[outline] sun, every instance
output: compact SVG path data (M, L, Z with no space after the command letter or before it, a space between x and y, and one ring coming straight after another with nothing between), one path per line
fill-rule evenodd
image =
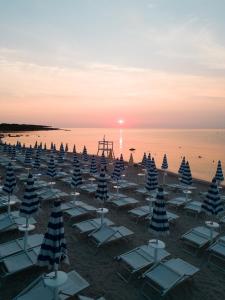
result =
M124 124L125 121L122 119L120 119L116 122L119 122L117 123L121 125Z

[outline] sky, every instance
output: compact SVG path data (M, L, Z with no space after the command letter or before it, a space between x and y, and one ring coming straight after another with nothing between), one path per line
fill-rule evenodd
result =
M75 0L16 0L12 1L0 0L0 122L44 124L62 127L114 127L118 126L152 128L225 128L225 0ZM118 120L124 120L124 125L118 124Z

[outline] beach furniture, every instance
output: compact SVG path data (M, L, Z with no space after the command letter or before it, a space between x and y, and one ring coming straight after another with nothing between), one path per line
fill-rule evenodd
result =
M182 207L189 203L191 201L189 198L188 202L185 197L176 197L176 198L169 200L166 202L167 204L176 208L176 209L180 207Z
M186 281L194 276L199 270L199 269L185 261L179 258L173 258L165 262L159 262L159 264L155 265L143 274L144 282L141 290L144 295L150 300L149 294L145 291L148 286L158 292L162 296L164 296L170 291L180 284Z
M42 190L36 191L37 195L39 196L40 200L44 201L47 200L52 200L57 198L69 196L68 194L58 189L54 188L45 188Z
M136 183L132 182L122 179L123 180L118 180L118 183L121 189L127 189L136 188L138 185Z
M82 217L86 215L93 214L96 212L96 207L89 205L81 201L76 201L76 205L68 203L62 204L62 209L66 215L67 214L70 218L81 217ZM69 208L66 208L67 207Z
M16 254L8 256L0 261L0 271L1 277L5 277L27 269L36 265L38 255L40 250L40 246L37 246L26 251L20 252Z
M18 295L13 299L16 300L39 300L41 299L46 300L50 300L54 299L54 290L45 285L44 279L45 275L42 275L35 280ZM64 300L76 295L80 292L87 288L89 284L85 279L74 270L67 273L68 278L66 282L62 285L60 286L59 291L59 297L58 299Z
M24 225L26 222L25 218L19 216L19 211L14 211L10 213L10 215L7 213L0 214L0 232L5 232L5 231L17 229L19 225ZM29 220L29 224L35 224L36 222L34 218L32 216Z
M219 233L215 231L203 226L199 226L192 229L183 235L182 234L181 239L187 247L188 246L189 246L195 250L195 254L196 253L201 249L211 243L217 237Z
M119 208L123 208L135 205L140 202L138 200L130 197L121 197L123 198L110 199L112 200L108 201L109 202L114 206L119 209Z
M186 204L184 208L188 214L189 213L193 214L197 217L200 214L202 213L202 202L198 201L193 201L189 202L188 204Z
M12 240L8 242L0 244L0 260L8 256L13 255L22 251L24 251L24 238L20 238L18 239ZM34 234L29 236L28 237L27 242L26 249L30 249L41 245L43 239L43 235L41 234Z
M89 184L84 184L80 186L80 190L81 190L90 194L95 193L97 189L97 184L91 183Z
M0 198L0 208L7 208L8 206L8 196L4 195L1 195ZM20 199L16 196L15 195L11 195L10 200L10 204L9 202L10 206L11 206L15 205L21 202Z
M151 206L151 212L149 206L150 205L144 205L146 206L137 207L132 209L128 211L129 214L136 219L136 222L140 221L140 220L145 218L146 217L151 213L152 213L153 209Z
M141 273L152 265L154 264L155 260L155 249L149 245L142 245L131 250L116 257L116 258L120 263L121 271L117 273L121 278L127 282L131 279L133 275L137 275ZM158 253L157 254L157 260L160 261L164 260L166 258L171 254L167 252L167 251L163 249L159 249Z
M225 271L225 264L224 266L225 258L225 236L222 236L214 243L208 248L209 255L208 260L208 262L216 266L224 271ZM216 260L218 263L213 262L214 260L213 258L216 258ZM220 264L223 263L222 265ZM211 260L213 259L213 261Z
M124 226L114 226L110 227L105 225L92 232L88 235L98 247L100 247L104 245L109 244L113 242L121 240L126 239L135 233L133 233L133 232Z
M77 223L73 224L72 227L78 230L81 235L83 235L88 234L101 227L101 218L94 218L96 219L91 219L87 220ZM107 226L111 226L115 224L110 220L108 218L104 218L104 224Z

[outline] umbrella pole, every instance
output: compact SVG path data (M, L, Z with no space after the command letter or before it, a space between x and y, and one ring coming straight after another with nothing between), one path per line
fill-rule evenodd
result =
M24 249L26 252L27 247L28 233L29 221L27 216L26 218L26 222L24 236Z
M9 216L11 212L10 201L10 192L8 195L8 214Z

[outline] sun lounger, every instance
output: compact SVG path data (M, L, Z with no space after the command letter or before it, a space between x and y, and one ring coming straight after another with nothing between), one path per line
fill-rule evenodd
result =
M17 296L13 299L16 300L41 300L39 299L48 300L52 300L54 297L54 290L48 287L44 284L44 276L41 276L34 281L24 290ZM89 286L89 283L75 271L73 270L68 273L68 278L66 282L59 288L59 299L64 300L76 295L80 292L82 291Z
M99 247L108 244L112 242L118 241L122 239L127 239L125 238L129 237L134 234L134 233L124 226L115 226L111 227L107 226L103 226L88 235L96 244L98 248Z
M8 256L13 255L20 252L20 251L24 251L24 238L20 238L4 243L0 244L0 260ZM32 234L34 235L29 235L27 241L27 250L41 245L43 239L43 235L41 234Z
M173 206L176 208L182 207L189 203L192 200L190 199L187 200L185 197L177 197L175 198L170 200L166 202L168 205Z
M95 193L97 189L97 184L84 184L80 186L80 190L81 190L90 194L93 193Z
M166 295L169 291L188 279L192 278L199 270L199 269L185 261L179 258L174 258L164 262L160 262L158 265L154 266L149 270L145 272L144 276L144 283L142 287L142 293L149 299L148 295L144 291L144 287L149 286L158 292L162 296Z
M10 217L6 212L5 214L1 214L0 217L0 232L5 232L5 231L17 229L17 224L15 222L14 217L13 219L11 215Z
M7 208L8 206L8 196L4 195L1 195L0 200L0 208ZM10 206L16 205L17 204L21 202L17 196L13 195L11 195L10 200Z
M91 219L87 220L77 223L76 223L71 226L75 228L80 232L78 233L85 235L83 234L88 234L101 227L101 218L94 218L96 219ZM115 224L110 220L108 218L104 218L104 221L103 221L106 226L111 226Z
M139 201L133 198L129 197L123 197L121 198L115 199L110 201L111 204L118 208L122 208L131 206L136 205Z
M40 249L40 246L38 246L33 248L26 251L20 252L16 254L7 257L0 261L0 269L1 277L5 277L16 273L24 270L33 266L35 266Z
M70 218L81 217L86 215L93 214L96 212L96 208L93 206L87 204L81 201L77 201L76 204L77 205L71 205L73 206L69 208L64 210L64 213L68 215ZM67 205L69 206L69 204L66 204L64 205L63 206L64 209L66 206Z
M136 188L138 185L136 183L127 181L128 180L119 180L119 181L118 183L121 189L125 189L130 188L128 189L132 188Z
M225 236L224 236L222 237L221 237L214 243L208 248L209 253L208 262L213 264L224 271L225 271L225 265L224 267L225 257ZM215 259L219 262L218 263L214 263L212 260L212 258L217 258ZM223 263L221 266L221 262Z
M50 189L45 189L44 191L40 191L40 193L38 193L39 198L43 201L48 200L52 200L57 198L69 196L68 194L58 189L54 189L48 188Z
M149 205L144 206L138 207L128 211L129 214L133 217L137 219L137 222L142 219L143 219L149 215L150 213L151 212L152 212L152 207L150 212L150 210Z
M123 273L119 272L118 273L119 276L124 280L128 282L134 274L139 274L145 270L145 269L150 267L154 262L155 249L149 245L143 245L141 246L136 248L130 251L116 257L116 258L120 263L121 268ZM158 249L157 255L158 261L160 261L164 259L170 255L166 250L162 249Z
M189 203L185 205L184 209L188 212L193 214L197 216L202 212L202 202L198 201L193 201L189 202Z
M212 233L212 239L210 238L211 232L209 228L201 226L194 228L189 231L183 235L182 234L181 240L187 245L195 249L196 251L196 252L204 247L213 241L217 237L219 233L213 230Z

